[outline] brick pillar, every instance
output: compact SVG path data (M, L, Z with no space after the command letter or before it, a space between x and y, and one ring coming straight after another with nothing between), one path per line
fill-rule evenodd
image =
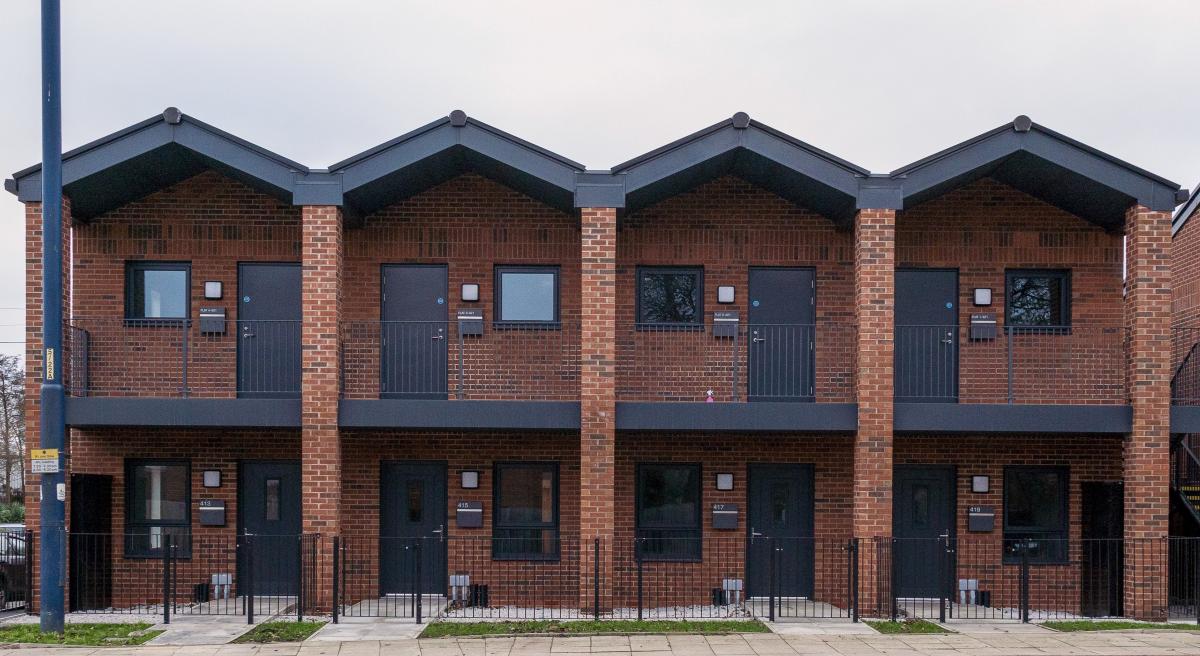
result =
M614 543L615 363L616 210L611 208L582 208L581 213L582 303L580 396L581 400L580 484L581 594L581 608L591 608L594 603L595 580L594 540L599 539L601 548L600 569L602 605L612 601L602 593L612 587Z
M26 434L26 448L24 458L24 479L26 518L26 528L35 535L34 547L26 553L33 561L34 578L32 607L35 611L39 608L40 584L40 565L38 535L40 528L40 503L38 494L41 484L40 477L30 472L30 450L40 446L40 391L44 360L42 334L43 323L42 228L42 203L30 202L25 205L26 223L26 321L24 418ZM71 257L70 243L71 227L70 201L64 195L62 217L63 292L62 313L65 325L71 322L70 305L71 283L70 273ZM65 381L70 384L70 352L71 336L69 327L64 326L63 351L59 356ZM68 428L67 453L70 447L70 432Z
M340 389L340 340L341 276L343 248L343 222L340 208L333 206L303 206L302 211L302 250L303 272L302 295L302 469L303 531L308 534L320 534L317 563L318 589L315 601L318 608L329 609L332 601L331 539L340 532L341 466L340 436L338 426L338 404Z
M1153 211L1143 206L1134 206L1126 214L1127 266L1125 313L1129 333L1128 384L1133 416L1132 429L1124 444L1124 534L1126 539L1125 610L1127 615L1147 619L1166 619L1168 557L1163 538L1168 535L1170 480L1170 429L1171 327L1172 295L1170 273L1171 219L1170 213Z
M873 614L881 600L877 598L878 585L874 577L882 571L878 559L887 557L889 545L885 542L881 547L874 539L891 537L892 528L893 448L893 387L895 232L896 211L863 209L855 217L855 284L857 328L856 389L858 408L858 428L854 440L853 535L860 538L861 610L864 614Z

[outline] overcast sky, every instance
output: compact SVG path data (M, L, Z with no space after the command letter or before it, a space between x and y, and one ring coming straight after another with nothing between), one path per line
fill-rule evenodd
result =
M888 171L1027 113L1033 120L1191 188L1200 178L1200 1L1076 1L816 2L497 1L225 0L166 2L159 0L63 0L63 142L68 150L172 107L309 166L323 167L460 108L474 117L594 168L606 168L743 110L765 123L876 172ZM40 160L39 1L5 0L0 22L0 61L5 62L0 107L0 173L5 177ZM0 212L0 342L23 340L23 214L14 196L4 193ZM0 352L20 352L21 345L4 343Z

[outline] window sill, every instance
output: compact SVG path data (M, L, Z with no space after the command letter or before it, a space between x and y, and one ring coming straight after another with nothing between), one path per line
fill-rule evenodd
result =
M535 321L501 321L497 320L492 322L493 329L500 330L550 331L559 331L563 328L560 321L549 321L545 322Z
M543 562L556 563L561 561L561 556L557 553L550 555L516 554L509 555L492 553L492 561L503 562Z
M705 332L706 326L701 323L637 323L633 325L636 332Z
M179 318L134 318L126 317L123 319L125 327L130 328L173 328L190 327L191 323L191 319Z

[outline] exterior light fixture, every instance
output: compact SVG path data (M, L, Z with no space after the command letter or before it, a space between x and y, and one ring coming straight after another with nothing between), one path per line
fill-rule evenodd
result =
M205 470L203 473L203 486L206 488L217 488L221 486L221 470Z
M974 305L979 306L990 306L992 303L992 290L989 288L974 288Z
M223 296L223 285L221 281L206 281L204 284L204 295L206 300L220 300Z
M733 489L734 485L734 477L732 473L716 473L716 489L720 491L728 491Z
M475 283L464 283L461 287L461 297L463 302L477 302L479 299L479 285Z
M724 304L729 304L734 302L735 296L735 288L732 286L718 286L718 302Z
M988 475L976 475L972 477L972 493L987 493L990 489L990 480Z
M479 478L480 472L477 470L463 470L461 473L461 487L465 489L477 489L479 486Z

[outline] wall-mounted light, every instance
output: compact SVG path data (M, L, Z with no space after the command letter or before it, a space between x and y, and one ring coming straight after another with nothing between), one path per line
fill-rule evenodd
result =
M974 288L974 305L979 306L988 306L992 304L992 289L988 288Z
M990 489L990 480L988 475L974 475L972 478L972 486L971 488L973 493L987 493Z
M461 473L461 487L465 489L477 489L479 486L479 482L480 472L477 470L463 470Z
M223 285L221 281L206 281L204 284L204 295L206 300L220 300L223 296Z
M716 473L716 489L720 491L728 491L733 489L734 483L734 477L732 473Z
M732 286L718 286L718 302L724 304L733 303L735 298L735 288Z
M221 486L221 474L220 470L205 470L203 473L203 486L206 488L217 488Z
M475 283L463 283L461 287L461 293L462 301L467 302L475 302L479 300L479 285Z

